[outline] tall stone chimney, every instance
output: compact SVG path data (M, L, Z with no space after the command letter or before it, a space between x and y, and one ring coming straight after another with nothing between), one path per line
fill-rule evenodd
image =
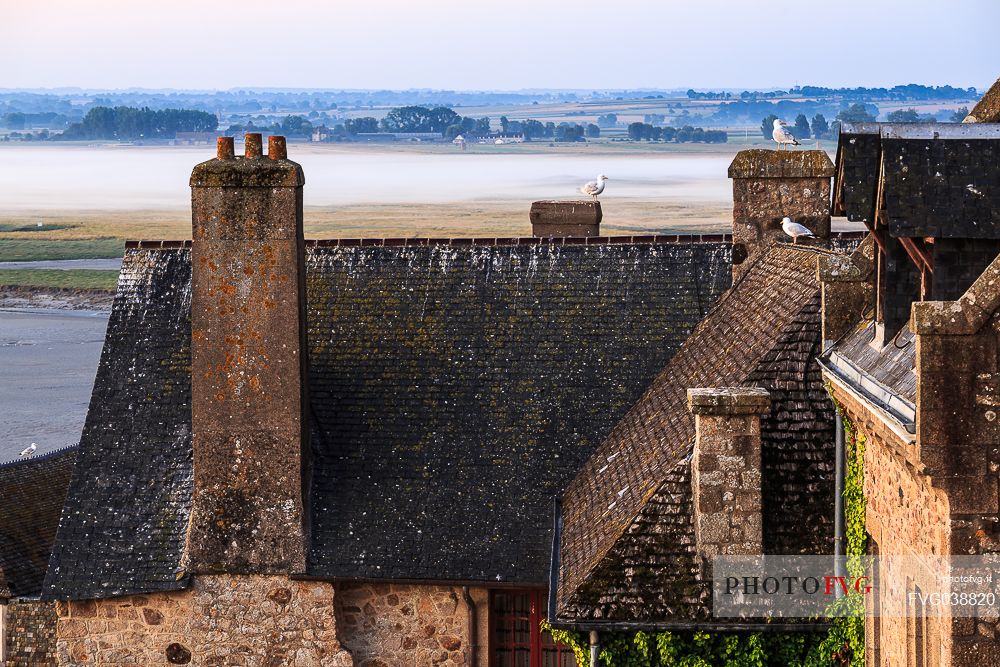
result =
M770 411L770 397L766 390L753 387L729 387L725 388L693 388L688 390L689 409L695 414L696 436L691 472L697 554L707 563L716 555L760 555L762 551L761 432L760 417Z
M586 200L582 201L537 201L532 203L529 216L532 226L532 235L541 238L576 237L592 237L600 235L600 224L603 216L600 202L595 200Z
M232 138L219 138L217 158L197 165L191 175L193 222L192 267L192 407L194 491L186 554L187 569L194 573L266 574L304 571L306 499L303 489L304 471L308 470L304 283L303 172L298 164L287 159L284 137L270 137L268 156L263 156L261 134L246 134L244 156L235 158Z
M810 229L820 242L826 243L830 236L831 179L836 169L825 151L817 150L774 150L752 149L738 152L727 172L733 181L733 218L734 272L738 273L735 265L753 257L766 246L777 241L792 242L781 230L781 221L786 216Z

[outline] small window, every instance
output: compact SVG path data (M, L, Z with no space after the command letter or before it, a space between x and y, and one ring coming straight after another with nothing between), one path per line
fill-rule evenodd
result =
M544 590L505 590L491 592L490 616L490 667L577 667L571 648L557 643L549 632L541 630L540 624L544 617L543 608L547 596Z

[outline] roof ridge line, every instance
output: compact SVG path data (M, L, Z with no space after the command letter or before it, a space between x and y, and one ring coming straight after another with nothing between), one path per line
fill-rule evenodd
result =
M12 459L4 461L0 461L0 469L14 467L19 464L23 464L45 460L52 457L57 454L63 453L70 450L79 448L79 443L67 445L40 455L21 458Z

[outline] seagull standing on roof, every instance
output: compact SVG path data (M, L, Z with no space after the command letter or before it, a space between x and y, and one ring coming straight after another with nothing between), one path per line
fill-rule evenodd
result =
M792 238L795 245L797 242L798 238L815 238L815 235L806 227L800 224L794 222L787 216L782 219L782 229L784 233Z
M21 451L19 457L24 458L29 457L33 455L37 449L37 443L31 443L29 447L26 448Z
M800 143L794 136L788 128L786 123L780 119L774 119L773 126L772 137L774 141L778 143L779 150L785 145L800 145Z
M587 183L578 190L583 194L592 196L595 200L604 190L606 181L610 179L603 174L598 176L596 181L592 181Z

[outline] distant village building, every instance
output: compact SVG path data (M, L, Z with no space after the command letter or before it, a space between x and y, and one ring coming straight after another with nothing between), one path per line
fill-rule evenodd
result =
M311 140L313 142L326 142L330 140L332 136L330 129L324 126L319 126L312 129Z
M520 133L493 133L481 136L477 139L480 144L493 144L498 145L520 143L524 142L524 135Z

